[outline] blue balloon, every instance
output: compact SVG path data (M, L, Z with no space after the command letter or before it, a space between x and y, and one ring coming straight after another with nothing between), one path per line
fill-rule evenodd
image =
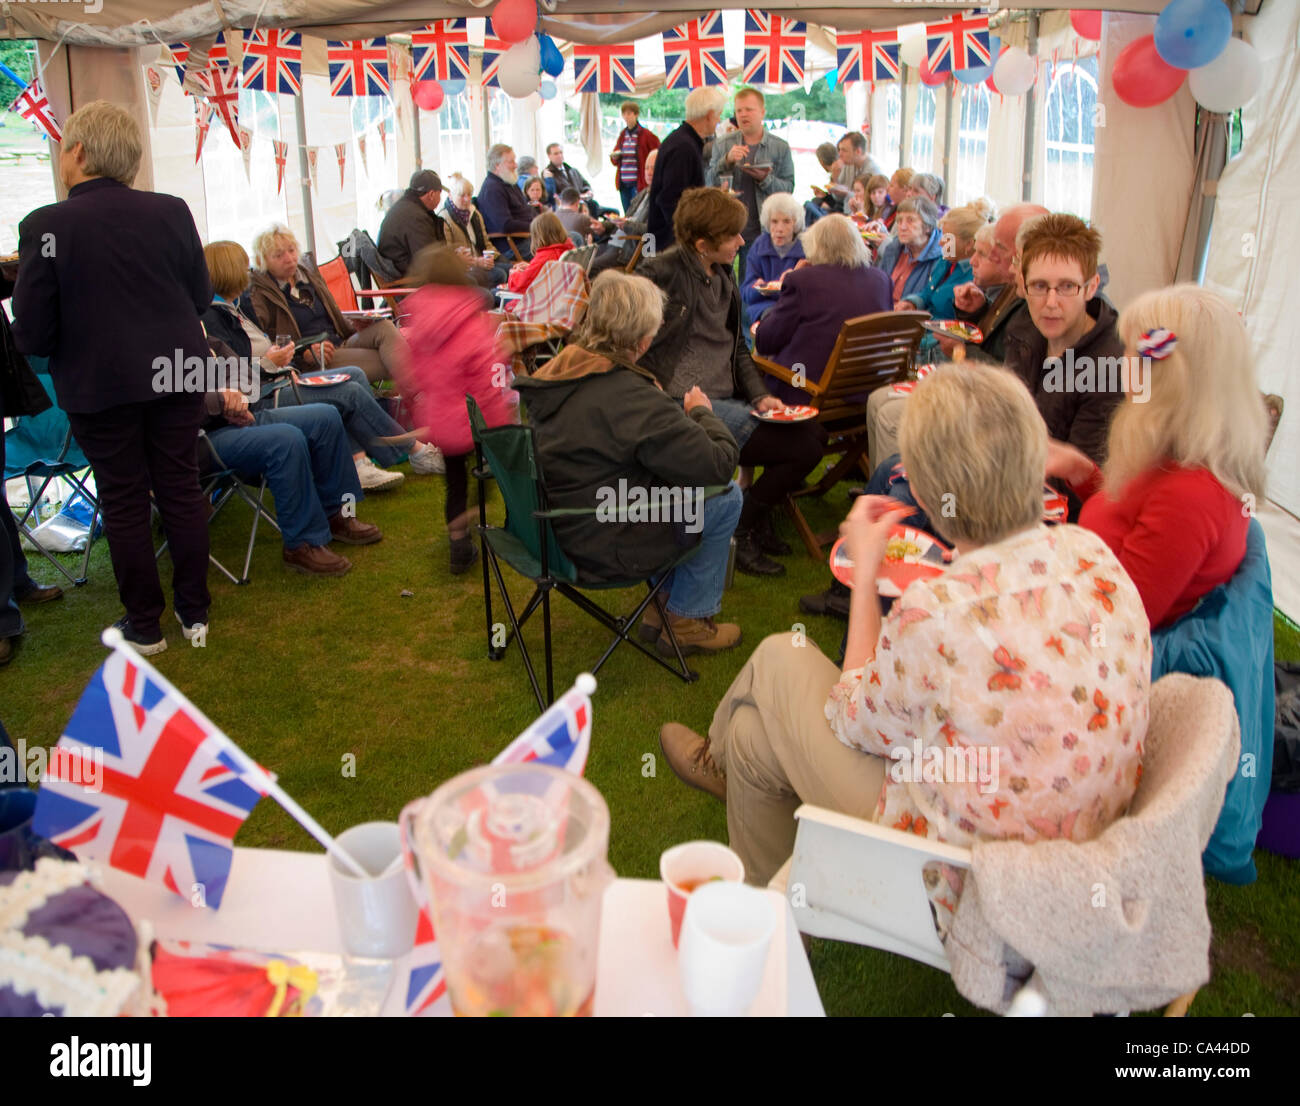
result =
M1222 53L1232 35L1232 18L1230 9L1220 0L1171 0L1157 18L1153 34L1156 51L1168 65L1182 69L1194 69L1207 65Z
M1001 50L1001 40L995 36L990 36L990 55L992 62L985 66L975 66L955 71L954 75L958 81L968 85L978 85L991 77L996 66L996 62Z
M560 76L564 68L564 59L559 49L549 35L539 33L541 71L552 77Z
M556 85L553 81L544 79L539 84L538 92L543 100L549 100L553 98L557 95L558 90Z
M455 79L447 79L440 82L445 94L449 96L457 95L464 91L466 87L466 80L457 78Z

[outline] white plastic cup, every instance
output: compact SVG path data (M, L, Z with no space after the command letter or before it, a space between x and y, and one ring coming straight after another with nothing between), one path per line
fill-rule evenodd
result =
M403 864L392 865L402 855L399 825L395 822L369 822L350 828L335 840L369 875L365 878L357 876L332 852L329 857L329 869L339 927L346 952L357 957L392 959L404 955L413 947L418 911Z
M746 1015L760 989L771 940L777 924L772 901L762 890L743 884L716 881L700 887L689 897L682 926L679 959L680 976L688 1005L694 1016L730 1017Z

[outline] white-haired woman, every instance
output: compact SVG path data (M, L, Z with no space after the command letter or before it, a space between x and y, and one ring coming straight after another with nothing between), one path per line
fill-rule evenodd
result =
M762 203L759 219L762 231L749 250L741 293L751 324L757 322L775 302L780 288L774 286L806 256L798 237L804 231L804 210L789 192L777 192L767 197ZM769 286L760 290L759 284Z
M778 300L764 315L754 337L756 352L788 367L802 364L807 381L818 382L845 320L892 309L890 281L884 272L871 267L870 259L858 229L848 217L834 213L820 219L802 236L806 259L785 275ZM780 382L768 381L773 394L790 403L806 403L807 393Z
M763 640L719 703L706 738L674 722L660 731L664 753L678 777L725 800L731 847L742 856L747 880L762 887L791 854L795 835L794 810L804 801L929 838L966 846L990 838L1091 840L1125 812L1137 786L1147 715L1152 645L1140 597L1115 556L1098 536L1076 525L1043 526L1041 466L1047 454L1046 428L1024 384L998 367L942 367L917 386L904 415L901 446L917 497L936 505L951 493L961 507L933 515L957 554L941 574L910 583L883 621L875 584L895 523L906 514L888 497L860 496L842 528L855 568L843 671L797 635L779 634ZM962 883L947 871L929 890L942 931L956 904ZM921 763L974 765L974 752L988 755L979 771L920 773ZM1092 644L1100 628L1107 643L1103 658ZM906 764L891 758L900 747L910 755ZM1105 586L1106 605L1093 595Z
M1162 629L1190 611L1205 594L1232 578L1244 558L1252 505L1264 497L1266 415L1258 390L1248 336L1240 317L1223 298L1197 285L1183 284L1142 294L1122 314L1117 328L1125 345L1128 397L1111 420L1104 470L1068 443L1052 442L1046 472L1065 479L1084 501L1078 523L1103 537L1137 586L1153 628Z
M301 258L298 241L290 229L277 224L258 234L253 243L253 269L250 286L239 305L269 336L289 335L294 341L323 334L321 342L302 352L301 367L329 367L354 366L362 369L371 382L386 379L400 379L409 364L409 349L394 324L385 320L357 328L345 318L313 262ZM319 364L323 352L323 366Z
M954 288L972 279L971 258L975 251L976 233L989 225L994 213L993 205L988 199L980 198L968 204L948 210L939 220L941 260L932 267L925 288L902 297L903 308L911 307L928 312L936 319L950 319L954 317Z
M447 243L463 255L467 250L471 258L468 274L478 286L492 288L508 281L509 268L500 262L490 242L482 215L474 204L472 183L457 172L449 177L447 195L439 213L445 224Z

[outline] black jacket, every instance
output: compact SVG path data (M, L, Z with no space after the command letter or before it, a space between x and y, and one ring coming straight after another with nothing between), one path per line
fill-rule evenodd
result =
M414 256L426 246L445 243L444 225L436 212L429 211L414 192L408 189L387 212L380 227L377 246L379 253L393 264L400 274L407 274Z
M517 186L508 183L495 173L488 172L476 198L476 205L481 213L488 232L494 236L507 232L529 232L534 216L534 212ZM504 238L496 237L493 245L503 257L509 256L509 246Z
M0 306L0 418L39 414L52 406L50 399L23 354L19 352L14 341L7 314ZM9 298L12 293L13 283L0 274L0 300Z
M74 186L66 200L30 212L20 226L20 263L13 299L15 341L25 354L48 356L59 407L70 413L93 413L120 405L154 400L155 359L165 357L170 366L177 356L205 358L208 350L198 316L210 305L212 294L202 245L188 206L179 197L135 190L109 178L96 178Z
M236 314L233 306L215 299L200 317L211 346L212 339L226 344L237 357L252 358L251 338L244 329Z
M702 152L704 143L697 131L685 121L660 146L651 187L649 213L647 219L647 232L654 236L655 249L661 252L674 243L673 218L678 201L683 192L691 188L705 186L704 160Z
M740 452L725 424L708 410L698 406L688 416L680 404L661 391L647 372L630 362L614 361L571 344L534 376L514 382L534 428L540 466L551 507L598 508L616 494L622 479L628 488L709 488L728 483ZM699 539L699 530L688 534L681 522L616 520L587 515L555 522L556 540L578 570L580 581L590 583L621 579L642 580Z
M663 323L648 351L641 357L641 364L655 375L666 390L670 390L673 376L698 315L697 306L706 276L700 264L678 245L667 251L642 261L637 269L638 274L650 278L666 295ZM730 268L722 271L722 277L729 287L730 302L727 327L733 339L732 373L735 387L733 396L752 402L770 394L754 364L741 333L741 301ZM655 181L659 179L657 161Z
M1023 380L1033 396L1051 437L1071 443L1100 465L1104 462L1109 424L1112 414L1124 397L1122 389L1095 388L1084 392L1068 390L1048 381L1048 371L1045 367L1048 342L1035 327L1026 305L1015 312L1005 325L1005 365ZM1095 373L1101 358L1123 358L1125 349L1116 329L1117 311L1104 297L1097 295L1086 306L1094 324L1073 349L1077 375L1082 368L1077 359L1090 357Z

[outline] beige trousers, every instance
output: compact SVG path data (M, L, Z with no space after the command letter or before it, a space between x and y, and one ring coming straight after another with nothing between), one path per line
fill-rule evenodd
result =
M824 714L825 703L841 671L803 634L786 633L769 636L758 645L720 702L709 731L711 756L726 774L729 841L744 863L748 882L763 887L792 854L796 831L794 812L802 801L866 819L873 815L884 780L885 762L880 758L848 748L835 737Z
M393 323L385 320L365 326L335 350L330 366L351 366L361 368L371 383L385 379L402 379L409 362L410 355L407 343Z
M887 386L875 390L868 397L866 413L869 438L869 460L873 471L887 458L898 452L898 432L907 395L895 393Z

